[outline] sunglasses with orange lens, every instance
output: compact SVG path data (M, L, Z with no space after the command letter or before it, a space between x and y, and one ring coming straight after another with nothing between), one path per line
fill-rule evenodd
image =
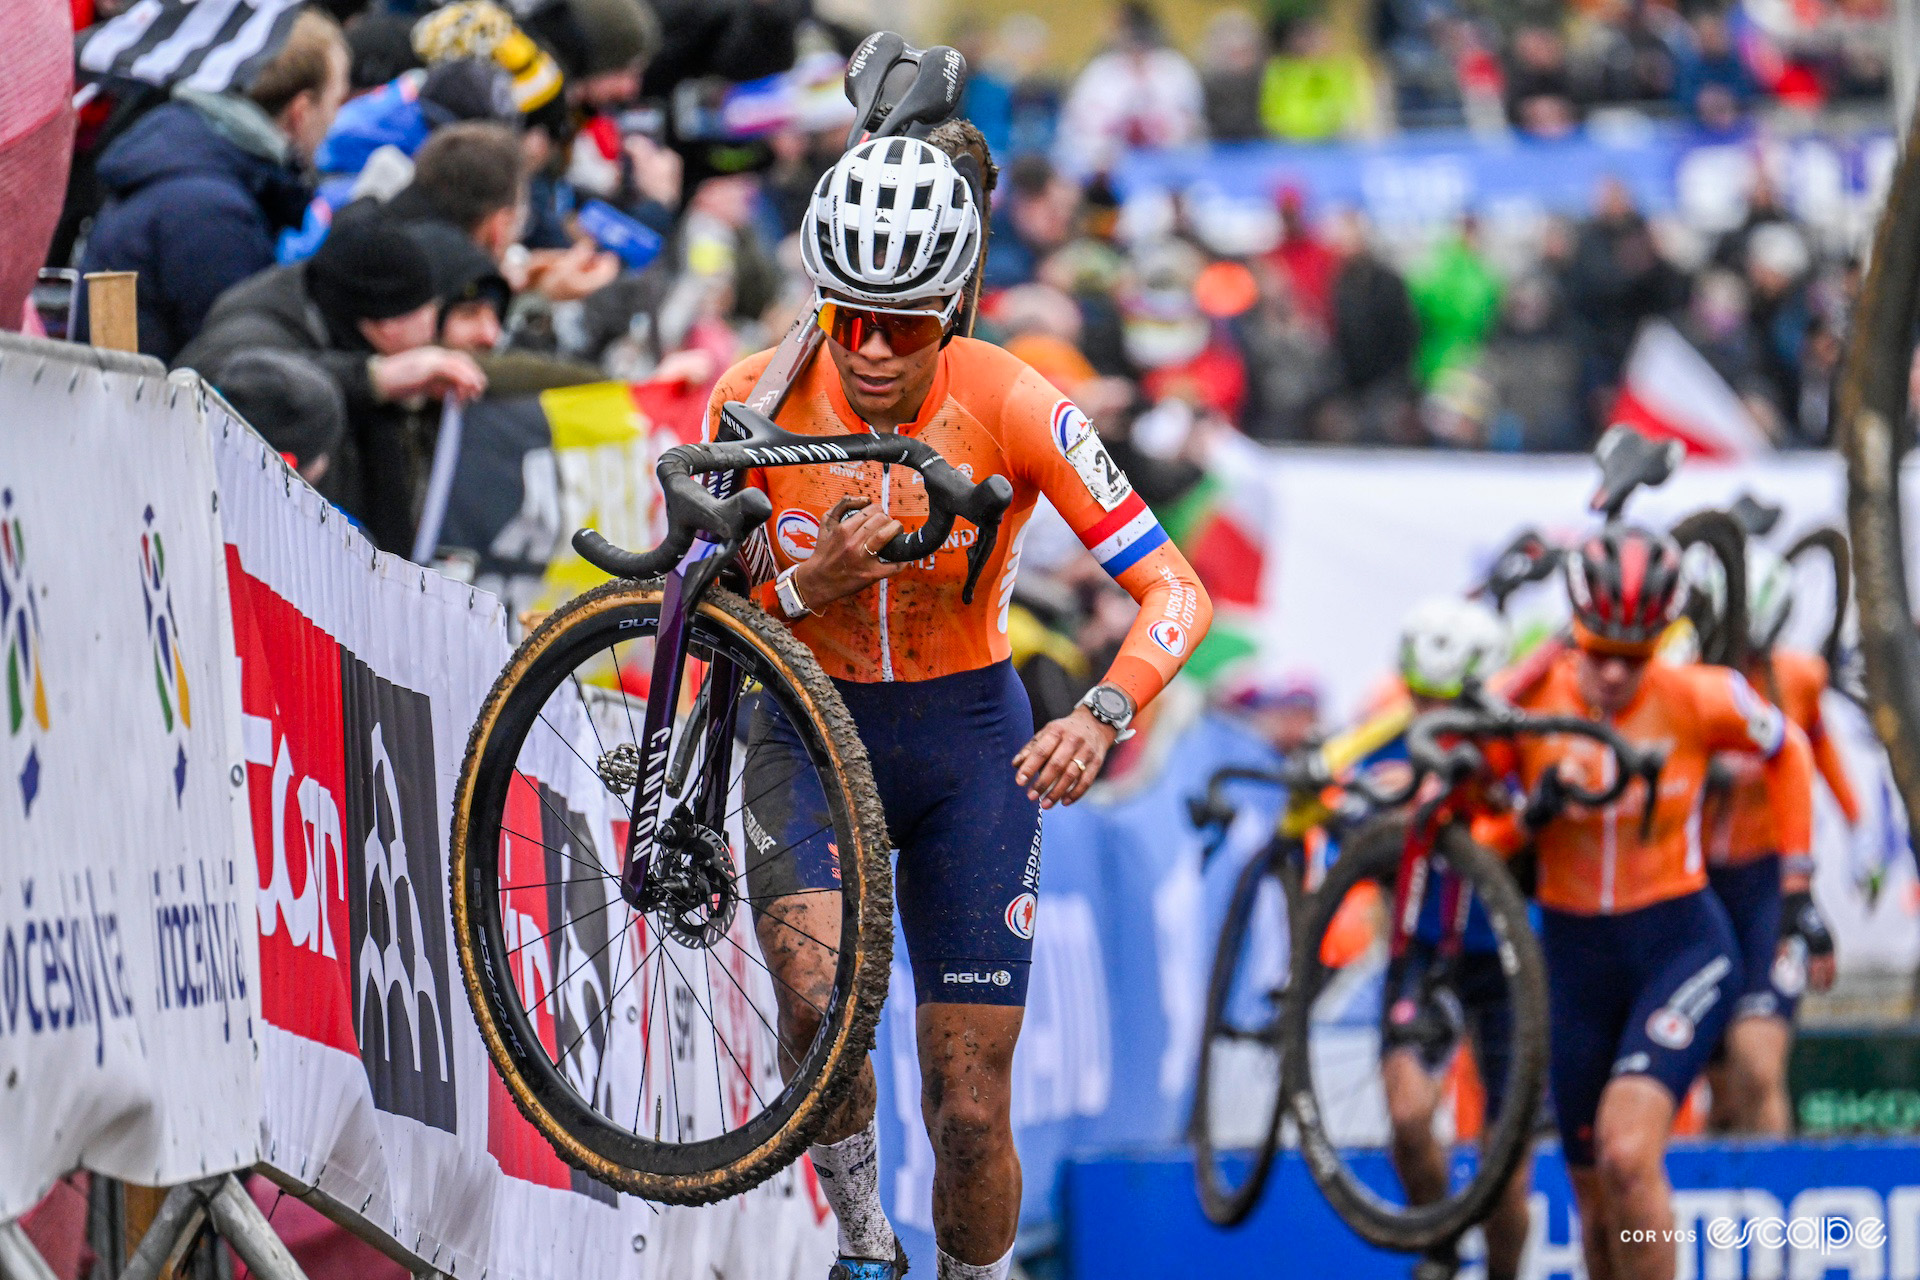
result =
M897 356L912 354L936 343L944 337L953 307L944 311L910 310L901 311L863 307L828 299L820 305L817 324L836 344L849 351L857 351L876 330L882 335L892 353Z

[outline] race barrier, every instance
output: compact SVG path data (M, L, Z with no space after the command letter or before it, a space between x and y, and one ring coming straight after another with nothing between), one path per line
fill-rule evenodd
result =
M0 1222L17 1216L76 1164L131 1181L165 1184L254 1161L259 1131L259 1076L253 1049L258 976L242 790L235 782L239 729L210 443L189 397L154 374L153 361L0 336L0 704Z
M196 1183L180 1210L239 1212L211 1175L254 1166L416 1271L492 1280L817 1277L833 1255L833 1223L805 1160L745 1197L703 1209L662 1208L615 1194L564 1167L506 1099L474 1029L449 937L445 847L455 780L477 705L508 654L506 609L489 594L379 552L189 374L166 380L153 363L21 339L0 342L0 1071L0 1223L15 1217L75 1165L145 1183ZM1181 1138L1211 944L1238 866L1263 836L1259 799L1208 862L1181 805L1217 765L1270 760L1267 748L1177 684L1133 768L1094 802L1049 812L1030 1002L1015 1065L1014 1114L1026 1172L1022 1238L1030 1249L1058 1240L1061 1204L1074 1204L1076 1152L1163 1148ZM1275 453L1257 478L1269 491L1263 661L1312 666L1346 699L1384 668L1400 610L1422 594L1463 584L1520 522L1571 528L1592 476L1588 462ZM916 1264L931 1269L931 1153L921 1128L911 988L902 946L877 1045L885 1197ZM1823 838L1820 889L1850 964L1861 938L1885 937L1874 964L1911 966L1916 893L1903 833L1885 828L1884 887L1849 918L1858 879L1849 846ZM1825 459L1794 459L1739 473L1690 472L1646 511L1675 514L1747 487L1787 504L1795 527L1827 517L1839 480ZM544 795L606 850L617 845L597 787L557 735L549 760L529 762ZM1339 593L1323 557L1344 557L1348 590Z
M1734 1280L1738 1277L1845 1277L1849 1280L1915 1280L1920 1277L1920 1143L1909 1139L1787 1143L1681 1143L1669 1155L1679 1280ZM1408 1257L1374 1248L1357 1238L1320 1198L1298 1153L1282 1154L1260 1205L1242 1228L1225 1232L1206 1221L1194 1196L1192 1166L1184 1151L1117 1156L1069 1164L1064 1176L1063 1270L1071 1280L1139 1280L1191 1273L1195 1258L1223 1274L1340 1276L1347 1280L1398 1280L1410 1271ZM1558 1145L1548 1143L1534 1155L1530 1236L1520 1271L1521 1280L1582 1280L1580 1224ZM1463 1277L1483 1276L1483 1245L1476 1229L1462 1241ZM1356 1172L1371 1181L1392 1178L1384 1154L1357 1161Z
M378 551L191 375L166 379L153 361L0 337L1 646L0 851L0 1223L16 1217L73 1166L162 1186L254 1165L421 1273L512 1278L786 1277L824 1273L833 1253L832 1225L805 1163L741 1198L705 1209L663 1208L615 1193L568 1170L508 1102L475 1031L448 934L446 843L455 780L478 703L508 655L505 612L495 598ZM557 746L536 781L586 829L612 839L611 819ZM241 1212L217 1179L178 1197L179 1214Z

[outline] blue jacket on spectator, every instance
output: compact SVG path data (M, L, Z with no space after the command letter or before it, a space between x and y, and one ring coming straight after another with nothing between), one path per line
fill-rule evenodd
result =
M110 199L95 220L81 264L82 271L137 271L139 339L142 352L169 361L196 335L215 299L231 286L275 264L274 239L280 228L297 222L311 192L284 159L284 140L277 156L266 155L265 115L241 99L228 99L209 107L184 99L154 109L105 150L97 170ZM258 120L244 120L248 108Z

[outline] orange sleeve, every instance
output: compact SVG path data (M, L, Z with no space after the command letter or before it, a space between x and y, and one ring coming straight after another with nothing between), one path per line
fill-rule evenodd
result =
M1476 816L1471 823L1471 833L1474 841L1505 858L1510 858L1520 851L1528 841L1521 814L1511 813Z
M1811 870L1813 757L1807 737L1781 710L1764 700L1739 673L1724 669L1702 667L1695 685L1697 711L1709 750L1760 754L1775 842L1782 860L1783 882L1804 884Z
M1824 659L1814 655L1806 655L1808 687L1803 694L1807 700L1806 734L1812 749L1815 767L1825 781L1849 826L1857 824L1860 817L1860 806L1842 755L1826 731L1820 705L1821 698L1830 681L1830 672Z
M1212 605L1196 574L1104 447L1087 417L1030 369L1022 371L1007 397L1001 419L1005 436L1002 444L1019 478L1045 495L1104 569L1139 604L1139 613L1104 679L1123 689L1140 709L1146 706L1182 667L1209 630Z

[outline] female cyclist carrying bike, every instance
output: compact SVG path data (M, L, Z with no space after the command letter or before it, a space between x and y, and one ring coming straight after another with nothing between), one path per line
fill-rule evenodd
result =
M1079 410L1016 357L953 332L980 255L983 229L970 187L945 153L918 139L889 136L854 147L817 184L801 231L804 267L819 291L827 356L801 373L775 420L786 431L814 437L889 431L921 438L976 483L996 473L1011 481L1014 498L974 599L965 589L973 530L961 527L927 559L895 565L878 557L880 547L927 516L929 499L917 472L876 462L832 461L749 472L772 503L767 550L777 574L755 592L759 604L788 623L837 684L868 753L897 857L895 898L914 973L923 1111L935 1157L933 1208L941 1280L996 1280L1009 1272L1022 1188L1010 1123L1011 1065L1025 1001L1040 870L1040 810L1083 797L1132 718L1171 679L1205 634L1212 613L1205 591ZM777 853L747 873L762 947L775 978L782 1041L808 1044L832 986L833 958L817 941L837 926L838 851L799 736L780 709L764 702L752 720L743 792L749 840ZM1140 604L1139 616L1107 675L1073 712L1033 734L1030 707L1009 660L1008 611L1026 522L1043 496L1067 520L1099 562ZM870 1066L809 1152L840 1227L836 1280L895 1280L905 1263L879 1201L875 1090ZM725 402L746 400L773 353L760 353L731 369L713 392L708 432L717 432Z
M1616 523L1588 539L1566 558L1574 644L1554 657L1529 685L1502 691L1527 712L1574 715L1607 723L1631 744L1665 749L1665 765L1650 809L1644 781L1636 781L1613 804L1591 809L1565 802L1563 779L1594 787L1612 759L1582 739L1528 738L1487 756L1500 772L1516 766L1531 798L1516 827L1479 832L1488 842L1511 849L1530 835L1538 852L1542 937L1549 975L1552 1097L1583 1226L1587 1274L1594 1280L1666 1280L1676 1273L1673 1216L1663 1157L1674 1114L1724 1030L1742 986L1736 939L1720 901L1708 890L1700 825L1709 757L1726 751L1758 757L1777 848L1786 858L1804 857L1810 845L1812 756L1805 735L1731 669L1654 662L1654 651L1684 597L1679 549L1669 537Z

